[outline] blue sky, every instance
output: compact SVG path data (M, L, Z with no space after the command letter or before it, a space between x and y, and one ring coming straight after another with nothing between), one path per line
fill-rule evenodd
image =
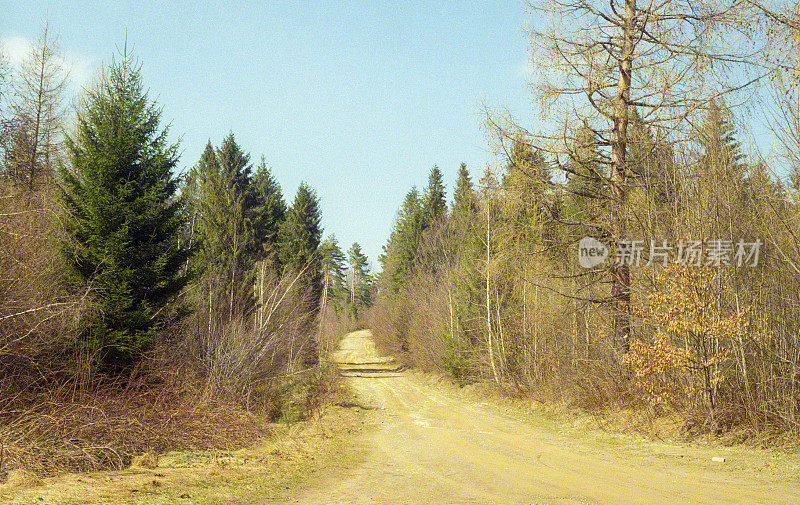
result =
M504 107L526 122L534 115L526 76L527 40L522 31L528 22L524 1L492 2L181 2L177 1L101 2L25 2L1 0L0 36L13 61L28 41L35 40L44 20L49 20L78 85L85 84L114 54L126 38L143 65L144 82L163 109L163 119L171 124L173 139L181 138L181 170L194 165L209 138L216 146L231 130L255 163L263 153L290 202L299 183L305 179L320 196L325 234L334 233L345 250L354 240L360 243L375 267L405 192L414 184L423 186L434 163L441 167L450 191L460 162L466 162L476 180L492 157L481 127L482 104Z

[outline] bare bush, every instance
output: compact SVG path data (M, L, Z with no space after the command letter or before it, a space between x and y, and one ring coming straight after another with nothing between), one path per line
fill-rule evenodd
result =
M203 375L206 398L225 397L231 398L248 409L269 391L274 382L312 368L317 362L316 308L311 286L303 282L302 272L280 276L265 274L255 282L261 301L253 305L242 304L234 311L230 311L226 300L215 300L213 291L198 303L199 307L188 319L175 341L165 342L164 347L170 352L176 348L183 349L188 359L197 364Z
M77 323L83 315L92 310L91 289L73 293L64 289L59 282L60 264L57 249L57 240L63 236L59 222L59 210L53 202L52 191L47 185L33 191L23 189L4 178L0 183L0 336L0 397L5 400L14 395L42 385L55 378L75 373L80 365L74 354Z
M131 463L133 457L146 451L159 452L174 450L236 449L253 443L265 434L251 415L229 403L217 400L204 400L184 383L169 382L153 383L150 375L143 380L128 380L115 384L105 384L88 393L77 395L69 394L70 387L66 383L60 391L53 391L33 402L0 409L0 438L3 446L4 470L21 467L42 475L52 475L68 471L85 471L107 469L123 469Z

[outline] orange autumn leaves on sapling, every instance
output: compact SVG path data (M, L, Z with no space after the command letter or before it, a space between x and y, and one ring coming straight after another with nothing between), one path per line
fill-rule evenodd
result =
M750 320L750 308L745 308L736 312L725 310L724 297L728 291L719 280L720 271L706 266L671 265L655 278L656 290L647 296L644 305L635 309L635 314L645 326L654 330L651 341L637 340L632 342L624 360L634 371L637 389L651 405L701 399L713 410L718 385L725 377L723 365L731 347L731 341L744 339Z

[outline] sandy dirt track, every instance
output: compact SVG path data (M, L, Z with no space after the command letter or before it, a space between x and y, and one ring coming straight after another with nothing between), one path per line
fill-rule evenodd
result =
M398 368L391 359L378 357L368 330L346 335L335 358L363 405L372 408L370 418L377 426L366 435L370 453L364 462L339 479L332 479L294 499L291 503L314 504L624 504L800 504L800 479L777 478L772 473L757 469L710 462L713 450L688 459L679 453L690 448L664 445L663 453L637 453L608 445L576 440L556 432L505 416L483 404L450 394L444 389L426 385Z

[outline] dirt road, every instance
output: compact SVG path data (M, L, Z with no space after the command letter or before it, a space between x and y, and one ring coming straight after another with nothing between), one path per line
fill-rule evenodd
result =
M427 385L396 368L390 359L378 357L368 330L347 335L335 357L363 404L371 407L376 428L367 436L371 451L365 462L345 475L295 499L292 503L315 504L465 504L482 503L513 504L800 504L800 479L775 475L770 469L749 467L729 460L721 464L710 459L718 450L662 444L649 444L664 450L638 450L569 437L552 430L508 417L484 404L450 394L445 389Z

